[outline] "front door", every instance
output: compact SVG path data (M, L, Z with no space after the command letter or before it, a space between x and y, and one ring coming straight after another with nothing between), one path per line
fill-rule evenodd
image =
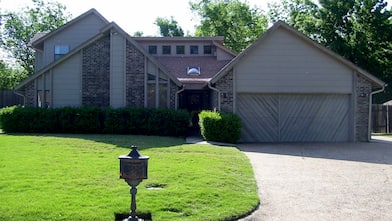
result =
M208 90L186 90L180 94L179 104L179 108L188 110L192 115L192 129L196 131L199 131L198 118L198 114L199 114L201 110L211 110L210 91Z

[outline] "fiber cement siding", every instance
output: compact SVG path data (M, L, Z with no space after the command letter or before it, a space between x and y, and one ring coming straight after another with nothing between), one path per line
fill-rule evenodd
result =
M94 14L90 15L71 26L45 41L43 66L47 65L54 61L54 49L55 45L68 45L71 51L73 49L94 36L100 32L100 31L106 24Z
M281 28L265 37L264 41L248 52L250 53L238 63L235 69L236 73L236 86L238 92L253 93L343 93L347 94L352 93L352 84L353 80L352 71L348 68L302 40Z
M125 38L121 35L115 34L111 34L111 43L110 50L111 50L110 57L110 106L116 108L125 107L125 54L126 42Z
M81 54L76 54L70 58L62 63L52 70L53 72L53 107L74 106L81 106Z
M243 125L242 136L241 140L244 142L343 142L352 140L352 133L349 125L351 121L349 113L350 107L350 95L307 95L301 94L289 95L239 94L237 101L238 109L237 113L241 117Z

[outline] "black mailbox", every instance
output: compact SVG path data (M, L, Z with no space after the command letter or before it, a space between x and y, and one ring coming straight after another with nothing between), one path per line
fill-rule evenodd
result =
M147 179L148 177L148 163L149 157L147 156L141 156L139 152L137 151L137 147L133 145L130 147L132 148L131 152L127 155L123 155L119 156L120 162L120 178L127 180L138 180Z

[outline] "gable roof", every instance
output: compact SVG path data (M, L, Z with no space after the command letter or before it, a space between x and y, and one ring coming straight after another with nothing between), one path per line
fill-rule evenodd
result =
M66 29L76 23L90 15L93 14L95 15L100 19L106 24L109 24L109 21L100 14L96 9L93 8L73 19L57 29L51 32L41 32L36 34L30 41L29 45L30 45L34 48L38 47L38 45L42 44L45 40L55 35L65 29Z
M322 45L314 41L302 33L296 30L284 22L282 21L278 21L269 29L263 34L253 43L244 50L236 57L229 63L218 72L216 76L211 79L211 83L215 83L221 78L245 57L247 56L247 54L263 42L269 37L280 28L287 30L291 34L299 38L304 41L311 46L321 51L335 60L341 63L354 70L366 78L373 82L373 86L383 87L387 84L363 69L339 55Z
M116 24L113 22L107 25L106 27L101 30L101 32L77 47L59 59L53 62L40 70L34 74L30 76L15 87L15 91L20 89L32 80L33 80L65 61L86 47L102 37L109 31L112 29L114 29L125 37L134 46L145 56L155 65L157 65L159 69L163 71L172 81L176 83L176 85L180 86L183 84L174 76L162 65L153 57L144 50L144 48L140 47L138 43L134 41L131 37Z

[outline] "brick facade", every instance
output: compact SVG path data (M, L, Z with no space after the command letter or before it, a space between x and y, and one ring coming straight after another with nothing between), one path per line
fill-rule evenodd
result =
M180 89L179 88L173 81L170 81L170 95L169 100L170 98L169 104L169 108L171 109L175 109L176 92Z
M356 141L368 141L368 136L369 114L369 103L370 99L369 97L372 90L372 86L370 82L368 80L361 76L357 74L356 77L356 95L355 99L356 103L355 118L355 127L356 131L355 138Z
M82 67L82 105L100 107L109 107L110 105L110 62L110 37L111 36L107 35L96 41L87 47L83 50Z
M145 76L145 56L133 45L127 40L126 47L126 106L139 107L144 107Z
M35 85L34 81L30 81L25 87L24 96L25 94L25 106L31 107L35 107L35 94L36 88L35 90Z
M233 107L234 97L233 80L234 82L233 75L233 69L232 69L223 77L216 82L215 87L216 88L220 91L220 107L222 112L230 112L230 113L234 112ZM213 93L213 104L217 103L216 94L218 93Z

